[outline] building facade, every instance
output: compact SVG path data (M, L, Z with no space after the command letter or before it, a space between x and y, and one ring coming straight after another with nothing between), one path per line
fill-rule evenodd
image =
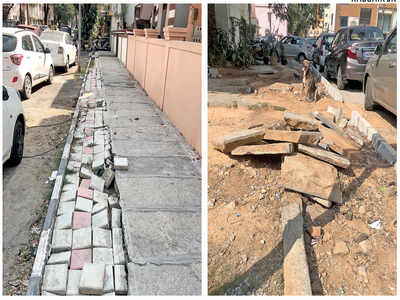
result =
M38 4L31 3L27 4L3 4L3 23L9 25L24 24L28 25L39 24L47 24L49 25L54 23L54 4ZM45 5L47 5L48 12L47 23L45 19ZM9 13L8 14L5 21L5 13Z
M268 4L252 4L257 22L257 30L258 36L264 36L268 35L279 36L287 36L287 21L281 19L274 14L271 7L268 7Z

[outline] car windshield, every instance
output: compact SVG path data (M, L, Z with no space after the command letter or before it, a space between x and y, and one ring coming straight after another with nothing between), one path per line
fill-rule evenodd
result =
M356 28L350 29L350 40L356 41L375 40L383 40L384 36L382 32L379 28L363 27L360 27Z
M332 43L332 42L334 39L334 35L328 35L330 36L326 36L325 39L325 43Z
M40 37L42 41L43 40L46 40L58 42L63 42L63 34L56 32L43 32Z
M16 37L9 35L3 34L3 52L10 52L15 50L16 49L17 41Z

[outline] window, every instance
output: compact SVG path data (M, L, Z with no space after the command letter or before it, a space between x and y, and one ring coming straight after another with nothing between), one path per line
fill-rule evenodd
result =
M37 37L33 36L32 36L34 44L35 44L36 52L44 52L44 48L42 44Z
M383 52L385 54L393 54L397 53L397 31L395 31L391 36L385 46L385 48Z
M344 27L348 26L348 16L340 16L340 27Z
M32 41L29 35L26 35L22 37L22 49L25 50L30 51L34 51L34 49Z
M359 24L362 25L368 25L370 24L371 16L371 8L361 8L360 11L360 15Z
M3 52L11 52L15 50L16 49L17 41L16 37L5 34L3 34Z
M383 40L384 38L382 31L378 28L374 27L357 27L350 30L350 40L354 41L355 40L361 41L366 40Z

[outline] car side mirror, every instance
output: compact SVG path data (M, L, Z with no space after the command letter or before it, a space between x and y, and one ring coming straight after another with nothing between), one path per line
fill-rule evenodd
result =
M51 53L51 50L49 48L45 48L44 53L48 53L47 54Z
M375 49L374 54L378 55L378 57L381 53L382 49L382 44L378 44Z

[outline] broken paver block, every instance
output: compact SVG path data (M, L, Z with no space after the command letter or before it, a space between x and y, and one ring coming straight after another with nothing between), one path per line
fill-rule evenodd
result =
M78 190L78 196L81 197L93 200L93 190L82 187L79 187Z
M55 225L55 229L71 229L72 227L72 217L73 215L71 211L70 213L66 213L58 216L56 218Z
M60 202L59 205L57 213L58 217L59 215L68 214L72 214L75 208L75 202L73 201L69 201L67 202Z
M72 190L71 190L64 192L63 191L60 197L60 202L73 201L76 199L76 195L77 193L76 189Z
M72 248L73 250L78 249L84 249L91 248L92 246L92 231L91 227L84 227L86 228L76 229L78 230L73 230L73 239Z
M72 230L70 229L65 229L59 230L55 229L53 233L52 242L52 253L57 252L59 252L71 250L72 244Z
M113 181L115 176L115 172L110 168L105 168L102 176L104 180L104 186L108 189ZM104 165L104 161L103 159L103 163Z
M350 165L350 161L346 158L337 154L314 147L310 147L303 145L299 144L298 147L298 151L309 155L329 163L340 167L343 168L348 168Z
M128 159L125 157L119 157L115 156L114 159L114 166L115 170L128 170Z
M231 153L233 155L267 155L284 154L288 154L293 152L293 144L291 143L274 143L276 144L254 145L244 146L240 146L234 149Z
M93 205L92 214L93 215L103 210L108 209L108 205L103 203L97 203Z
M214 148L221 151L225 153L229 153L230 152L237 147L240 146L256 143L261 141L264 136L264 129L250 129L232 133L224 136L218 137L213 141ZM115 158L114 161L115 163Z
M84 179L90 179L93 174L93 172L89 169L83 166L82 166L80 170L80 177Z
M340 120L338 124L338 127L341 129L343 129L347 126L348 122L348 120L344 118L340 119Z
M264 140L281 141L289 142L294 143L298 143L312 145L317 145L321 138L321 134L319 132L297 131L275 130L265 130Z
M110 230L99 228L94 227L93 230L93 247L111 248L112 246L111 230Z
M116 208L112 208L111 215L111 220L112 228L117 227L115 228L120 228L121 226L121 209Z
M79 212L75 211L73 215L73 222L72 229L78 229L87 227L91 227L91 213L85 212Z
M76 270L80 270L82 269L84 264L87 263L92 263L92 249L88 248L86 249L80 249L72 250L71 255L71 262L70 269Z
M283 229L283 253L284 261L283 265L284 285L284 296L311 296L312 294L310 278L304 242L303 225L303 218L301 209L299 203L291 203L286 206L281 208L281 213Z
M108 213L107 210L104 210L92 216L92 223L93 227L97 227L105 229L108 229L109 227Z
M105 264L84 264L81 275L79 290L80 294L93 295L102 295L104 292L105 267Z
M312 114L315 118L319 120L328 127L333 130L339 135L344 135L344 133L333 121L333 119L330 120L326 115L317 111L313 111ZM331 119L335 117L330 115ZM323 127L322 125L319 127Z
M127 295L128 289L127 279L127 275L125 269L125 265L115 265L114 268L115 288L115 293L118 295Z
M111 248L93 248L93 263L101 263L113 265L114 264L113 257L113 249Z
M96 203L103 203L103 204L107 205L108 201L108 194L95 190L94 191L94 197L93 201Z
M81 270L74 270L72 269L68 271L68 277L67 290L66 295L69 296L75 296L79 295L79 287L81 274Z
M43 280L43 290L52 293L60 295L66 295L67 286L68 270L68 264L57 264L55 265L46 265Z
M114 275L113 266L111 265L106 265L105 270L104 290L104 293L110 293L114 292Z
M341 204L343 202L337 170L334 166L306 155L298 153L290 156L285 156L281 169L281 177L285 179L283 182L283 186L288 189L309 195L332 201L333 202Z
M112 208L120 208L118 198L114 196L110 195L108 198L108 203L111 209Z
M323 136L329 147L329 148L338 153L342 155L349 156L351 156L352 152L357 152L360 148L360 146L348 138L344 136L339 135L337 132L331 129L321 126L319 130Z
M314 201L318 203L327 208L330 208L332 206L332 202L328 200L323 199L313 196L309 197Z
M123 249L123 242L122 229L120 228L114 228L116 227L112 228L113 251L114 264L117 265L125 265L125 257Z
M296 114L285 110L284 115L284 119L286 123L290 126L298 129L311 130L318 130L320 123L320 122L316 120L309 116Z
M85 198L79 197L78 196L76 203L75 208L77 211L92 212L93 202L94 201Z
M63 251L65 252L53 253L50 256L50 257L47 262L48 265L57 264L65 264L70 265L71 251Z
M98 191L103 192L104 188L104 179L98 176L94 175L92 175L91 179L90 188Z

